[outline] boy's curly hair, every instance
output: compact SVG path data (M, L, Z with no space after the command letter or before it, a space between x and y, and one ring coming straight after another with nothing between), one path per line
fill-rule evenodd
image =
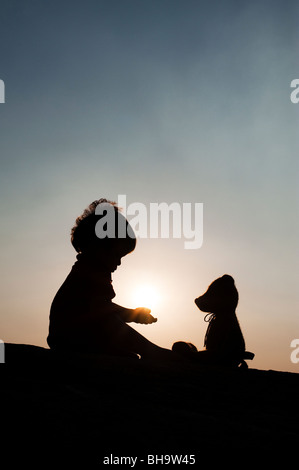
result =
M134 250L136 243L136 237L128 236L127 232L125 238L117 238L118 217L124 217L120 213L120 209L114 201L111 201L101 197L100 199L93 201L76 220L75 224L71 230L71 242L76 251L79 253L90 251L100 244L103 248L105 246L110 248L117 244L120 249L122 256ZM95 214L96 208L98 205L104 203L112 205L115 211L116 233L114 238L110 238L106 237L101 239L96 236L95 229L96 224L102 216ZM126 227L130 224L126 219ZM133 233L131 228L130 233Z

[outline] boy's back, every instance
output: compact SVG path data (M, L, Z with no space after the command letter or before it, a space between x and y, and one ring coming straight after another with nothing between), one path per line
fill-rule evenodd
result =
M111 281L111 274L99 266L95 267L92 263L86 261L82 255L78 255L77 260L68 276L58 291L52 303L50 313L50 319L49 334L47 341L51 348L67 348L72 347L76 349L81 349L86 347L84 339L84 331L87 324L90 330L91 322L97 323L97 345L92 345L89 337L88 348L99 348L99 344L105 330L105 319L107 321L108 310L112 300L115 296Z

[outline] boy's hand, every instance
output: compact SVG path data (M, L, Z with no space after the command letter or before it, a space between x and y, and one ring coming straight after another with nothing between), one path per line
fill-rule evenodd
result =
M150 324L156 322L157 322L157 318L154 317L150 314L151 310L147 308L141 307L134 309L135 317L134 321L137 323L146 324Z

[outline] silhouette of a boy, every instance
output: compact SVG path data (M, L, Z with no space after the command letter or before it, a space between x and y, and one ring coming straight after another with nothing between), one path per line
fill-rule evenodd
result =
M105 199L101 199L93 202L76 221L71 233L71 242L78 254L77 259L66 279L58 291L51 305L48 344L51 349L122 355L138 354L146 358L165 358L174 355L171 351L160 347L152 343L127 324L129 322L149 324L158 321L150 313L149 309L141 307L135 309L125 308L112 302L115 295L112 285L111 275L121 263L121 258L135 249L136 239L131 227L114 203ZM105 214L99 215L95 214L98 204L109 204L111 213L111 205L115 223L114 237L99 238L95 231L95 226ZM121 237L118 236L118 228L121 224L127 229L121 233Z

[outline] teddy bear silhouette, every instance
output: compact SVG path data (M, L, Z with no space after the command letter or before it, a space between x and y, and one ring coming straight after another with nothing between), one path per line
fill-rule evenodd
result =
M204 342L204 350L198 351L196 347L191 343L180 341L173 344L172 350L177 353L184 356L188 356L201 363L206 364L237 366L248 368L245 359L253 359L254 354L245 350L245 342L236 314L236 309L239 298L233 277L226 274L212 282L204 294L195 299L195 304L201 311L206 313L204 319L209 323L206 332Z

